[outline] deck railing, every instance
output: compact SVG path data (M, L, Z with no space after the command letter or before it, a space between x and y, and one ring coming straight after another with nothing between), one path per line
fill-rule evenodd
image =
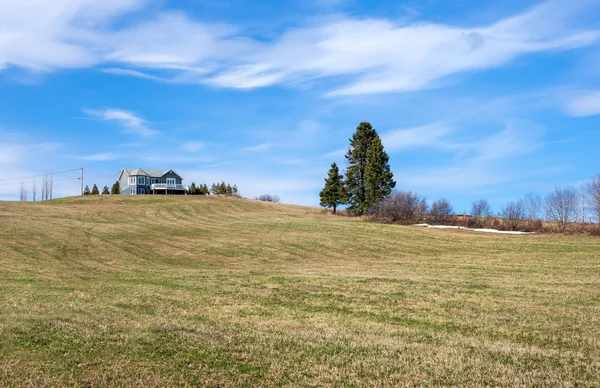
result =
M177 184L171 185L164 183L155 183L151 185L151 189L154 190L186 190L186 186L182 184Z

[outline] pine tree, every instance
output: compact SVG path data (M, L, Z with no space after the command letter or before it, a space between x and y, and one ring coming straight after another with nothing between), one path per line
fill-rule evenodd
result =
M361 122L350 140L350 148L346 156L348 166L346 171L345 190L348 196L348 210L358 215L366 213L372 206L391 193L395 185L389 166L389 156L385 152L378 134L369 122Z
M188 192L190 195L194 195L198 194L198 188L196 186L195 182L192 182L189 188Z
M365 168L364 182L366 190L365 194L365 205L367 210L389 195L396 184L389 166L389 156L384 150L380 137L377 135L373 140L367 154L367 162Z
M336 163L332 163L331 167L328 173L328 176L325 180L325 185L323 189L320 193L320 205L327 208L333 208L333 213L336 213L337 206L345 202L345 196L343 180L343 176L339 173L339 169Z
M348 210L359 215L364 214L368 209L366 198L365 171L367 164L367 154L374 138L378 136L376 132L368 122L361 122L357 127L355 132L350 140L350 148L346 155L347 164L345 185L348 196Z
M88 186L86 185L84 190L83 195L90 195L90 190Z
M112 186L111 190L111 194L115 195L116 194L120 194L120 185L119 181L116 181Z
M99 194L99 190L96 184L94 184L91 192L91 195L97 195Z
M109 195L110 193L108 186L104 186L102 193L102 195Z

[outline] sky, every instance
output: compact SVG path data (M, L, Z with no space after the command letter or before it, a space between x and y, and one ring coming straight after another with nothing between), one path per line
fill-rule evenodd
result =
M0 200L19 200L19 178L84 167L86 185L112 186L123 167L174 169L182 175L185 183L231 182L248 198L268 193L280 196L282 202L318 206L320 190L332 161L344 169L348 141L359 122L369 121L382 137L399 190L412 190L431 200L445 197L461 212L469 209L472 201L487 198L495 210L529 191L545 194L556 186L577 185L600 172L600 2L594 0L529 1L429 0L384 1L335 0L275 1L223 0L185 1L155 0L0 0ZM55 175L54 196L79 195L78 171ZM24 179L31 198L31 178Z

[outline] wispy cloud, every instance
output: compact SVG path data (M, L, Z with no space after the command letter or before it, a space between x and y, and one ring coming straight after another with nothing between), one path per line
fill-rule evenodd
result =
M123 129L123 132L138 135L144 137L155 135L161 132L150 128L149 128L146 121L132 112L120 109L83 109L83 112L91 116L104 121L115 121L122 125Z
M600 91L592 91L581 93L574 97L568 102L566 104L564 108L566 113L571 116L576 117L580 117L591 116L600 114Z
M126 24L110 23L121 15L135 12L143 5L141 0L107 0L100 3L90 0L63 0L57 3L23 0L18 3L6 1L0 2L0 67L19 66L40 71L67 68L82 68L103 65L113 66L102 72L161 81L209 84L220 87L244 89L278 85L294 86L325 79L329 79L329 96L369 94L398 91L411 91L436 87L449 76L499 67L523 55L555 50L568 50L599 43L600 30L582 28L577 24L580 16L600 11L598 1L549 1L519 14L488 24L466 28L462 26L423 22L410 24L383 18L363 18L331 15L319 23L271 34L269 39L256 39L237 26L197 21L182 12L161 11ZM35 5L35 15L28 11ZM110 30L109 25L121 25Z
M184 143L183 143L181 148L185 151L192 152L196 152L206 147L206 144L202 142L186 142Z
M92 161L109 161L117 159L117 155L116 155L112 153L95 153L97 154L86 155L72 156L68 157L77 160Z
M387 131L382 134L382 140L385 146L388 151L396 151L412 147L420 147L431 146L438 147L447 146L450 144L443 139L455 129L451 126L443 123L435 123L433 124L410 128Z
M268 143L263 143L257 145L244 148L244 150L252 152L259 152L264 151L270 148L272 144Z

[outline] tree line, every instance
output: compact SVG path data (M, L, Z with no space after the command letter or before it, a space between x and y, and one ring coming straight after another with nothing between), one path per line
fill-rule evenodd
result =
M429 206L425 198L416 193L409 191L398 191L389 195L372 208L369 215L372 220L386 223L415 224L421 222L426 222L436 225L458 225L476 228L491 227L495 229L515 231L544 232L558 231L565 232L572 224L583 225L597 221L596 229L600 230L600 181L600 174L588 181L579 189L572 186L558 187L544 197L532 192L526 194L518 200L511 201L494 214L488 201L484 199L473 201L469 213L456 214L451 203L445 199L434 200ZM552 223L552 225L544 225L544 221Z
M461 225L477 228L491 227L507 230L536 231L536 232L557 230L564 233L571 224L579 221L583 224L595 220L600 233L600 174L589 180L579 189L572 186L558 187L544 197L534 193L528 193L518 200L509 202L497 214L493 214L490 204L484 199L473 202L469 213L456 214L452 205L447 199L434 200L430 206L425 197L411 191L393 191L396 185L389 164L389 157L376 130L367 122L361 122L357 127L350 141L349 149L345 156L347 166L345 174L341 173L336 163L332 163L327 175L324 186L320 193L320 206L333 209L334 215L339 206L346 205L346 211L351 215L367 215L371 220L388 223L414 224L424 222L441 225ZM551 222L552 226L544 225L543 221Z

